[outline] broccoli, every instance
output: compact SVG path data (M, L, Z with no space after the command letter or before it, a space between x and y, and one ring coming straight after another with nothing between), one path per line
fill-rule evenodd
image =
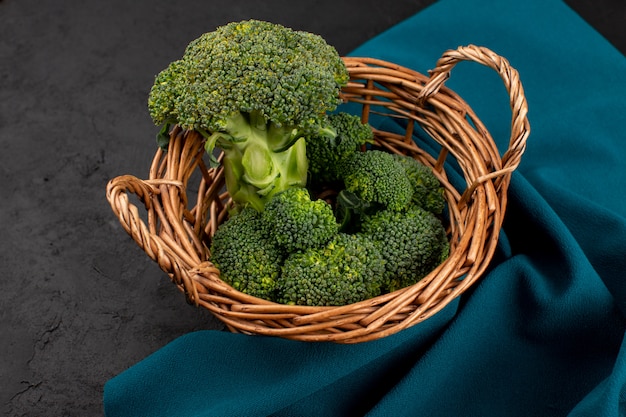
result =
M328 115L330 126L336 130L337 137L322 137L307 141L307 156L309 160L309 186L332 183L340 180L339 166L344 161L351 157L354 153L359 151L361 146L373 142L373 132L370 126L361 122L361 117L343 112Z
M439 181L430 168L410 156L398 154L393 154L394 158L402 164L413 188L413 192L412 203L425 209L426 210L438 215L442 213L445 207L444 189Z
M339 233L324 248L315 248L302 252L296 252L288 256L284 263L278 285L278 301L285 304L318 306L319 305L341 305L350 304L380 295L384 269L384 260L377 246L362 235Z
M348 81L348 71L337 51L318 35L302 31L296 31L274 23L255 20L229 23L203 35L188 45L181 59L173 62L156 76L148 101L149 112L156 125L165 125L161 133L166 132L171 124L179 124L182 128L195 130L207 138L205 148L211 156L216 146L224 152L223 162L227 189L234 201L242 205L250 204L260 212L272 195L292 186L306 186L308 163L306 155L306 137L334 136L336 132L328 125L327 112L334 110L340 102L339 91ZM166 147L167 139L160 141Z
M422 277L448 256L449 247L445 231L436 214L441 214L444 206L442 188L433 173L403 157L378 150L362 150L364 144L373 143L373 130L356 116L346 113L333 113L341 101L339 92L349 79L348 71L337 51L320 36L260 20L248 20L224 25L195 39L187 46L182 57L157 74L148 99L148 109L155 124L163 126L157 137L159 146L167 150L171 125L198 132L205 138L204 148L216 164L215 149L221 150L226 188L235 204L229 218L217 228L210 242L211 260L220 271L221 278L235 289L252 296L288 304L317 305L344 305L367 299L409 285ZM315 197L315 187L331 192L324 195L331 203ZM359 221L350 223L352 216Z
M220 271L221 279L239 291L257 297L267 299L273 299L275 295L276 284L284 257L283 251L273 244L265 232L260 213L250 206L246 206L238 212L234 213L223 223L217 228L212 239L210 248L212 261Z
M305 250L312 248L323 247L338 231L339 226L335 218L332 207L324 200L312 200L309 192L306 188L291 187L275 195L268 201L262 214L262 220L268 234L278 246L282 248L288 253Z
M365 216L361 225L361 233L368 238L380 245L382 254L385 260L385 283L384 290L390 292L413 284L425 276L449 256L449 243L442 222L432 213L416 206L412 206L406 211L381 210L372 215Z
M379 206L398 211L407 208L411 201L413 193L413 189L404 169L390 153L378 150L370 150L363 152L357 152L340 166L345 189L364 201Z

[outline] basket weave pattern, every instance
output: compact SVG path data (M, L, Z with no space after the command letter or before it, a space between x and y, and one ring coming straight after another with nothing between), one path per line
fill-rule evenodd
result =
M107 187L107 198L123 227L134 240L168 275L191 303L208 309L224 322L231 331L276 336L305 341L363 342L387 336L431 317L464 292L481 277L494 254L507 203L506 195L511 175L518 165L525 148L529 130L526 99L517 73L506 60L486 48L470 45L445 52L428 76L388 62L367 58L344 58L351 80L341 93L345 101L362 104L362 121L367 122L372 114L404 119L406 130L404 134L375 130L376 144L392 152L407 154L432 168L444 187L449 212L448 229L451 246L449 258L415 285L357 303L339 307L317 307L281 305L238 292L221 280L219 271L210 261L210 239L220 223L225 220L231 200L224 190L223 168L208 168L203 139L197 132L174 128L168 151L157 150L146 181L129 175L112 178ZM461 61L473 61L489 67L499 74L509 94L512 113L511 136L508 149L501 155L489 133L470 107L444 84L454 66ZM418 148L412 138L415 128L422 128L441 148L436 158ZM467 187L458 191L448 180L443 164L452 157L463 171ZM141 211L128 195L133 194L144 206Z

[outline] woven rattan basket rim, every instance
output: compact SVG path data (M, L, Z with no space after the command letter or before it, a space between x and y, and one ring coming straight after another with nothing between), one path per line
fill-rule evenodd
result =
M511 174L520 162L529 132L526 101L518 73L505 59L486 48L470 45L445 52L427 76L405 67L377 59L353 57L343 58L352 78L341 94L346 101L361 104L363 122L373 114L403 119L407 126L404 135L375 129L376 144L392 152L409 154L432 168L444 187L448 206L451 249L449 258L415 285L354 304L332 307L316 307L281 305L238 292L221 280L217 268L210 262L209 241L216 228L227 216L230 198L223 190L223 172L221 168L209 168L204 162L203 138L196 132L173 128L168 152L157 150L147 180L128 175L113 178L107 186L107 199L123 227L133 239L169 276L190 302L209 310L222 320L231 331L276 336L305 341L332 341L344 343L357 343L388 336L431 317L468 289L482 276L494 253L506 208L506 196ZM509 95L512 113L511 134L508 149L501 155L484 125L467 104L444 84L454 66L461 61L474 61L495 70L500 76ZM462 170L468 187L459 192L449 181L444 168L448 158L453 158ZM420 128L442 147L438 155L432 155L418 148L413 139L414 130ZM145 206L142 211L128 198L133 194ZM197 189L189 190L193 175L199 176Z

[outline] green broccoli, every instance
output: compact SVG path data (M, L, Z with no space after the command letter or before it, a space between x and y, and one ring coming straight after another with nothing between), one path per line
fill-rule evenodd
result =
M380 295L384 269L384 260L379 250L375 244L362 235L339 233L323 248L310 249L304 252L297 252L288 256L284 264L278 285L278 301L285 304L308 305L312 306L323 305L343 305L357 302Z
M406 211L381 210L372 215L365 216L361 225L361 233L379 245L385 261L385 269L386 283L384 289L389 292L411 285L421 279L447 258L449 253L449 244L443 224L433 213L416 206L412 206Z
M404 169L390 153L378 150L370 150L363 152L357 152L340 166L345 189L367 203L398 211L407 208L411 201L413 193L413 189Z
M211 156L215 147L223 149L226 187L234 201L243 205L248 204L261 211L271 196L291 186L306 186L308 164L305 141L307 137L334 136L336 132L329 125L326 113L335 109L340 102L339 91L348 81L348 71L337 51L320 36L305 31L296 31L274 23L253 20L231 23L204 34L188 45L182 58L173 62L157 75L148 100L149 113L156 125L164 125L163 134L174 123L185 129L193 129L206 137L206 150ZM167 138L160 143L166 147Z
M338 231L339 226L335 218L332 207L324 200L312 200L309 192L306 188L292 187L275 195L268 201L262 214L262 220L268 234L278 246L282 248L288 253L305 250L312 248L323 247Z
M307 141L307 156L309 160L309 186L315 186L332 183L340 180L339 165L360 150L361 146L373 142L373 132L370 126L361 122L361 117L343 112L328 115L331 127L335 129L337 136L316 138Z
M438 215L442 213L445 207L444 189L438 179L433 173L431 169L422 163L410 156L398 154L393 154L394 158L402 164L413 188L413 192L412 203L425 209L426 210Z
M217 228L212 239L210 248L212 261L220 271L222 280L241 292L257 297L270 300L274 298L276 286L284 256L283 251L269 239L264 229L260 213L248 205L231 216Z

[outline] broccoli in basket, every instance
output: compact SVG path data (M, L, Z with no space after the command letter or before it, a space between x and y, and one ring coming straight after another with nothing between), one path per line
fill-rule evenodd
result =
M311 305L341 305L359 301L379 295L385 278L384 271L385 262L378 246L366 236L338 233L332 210L324 200L310 201L307 189L293 188L276 195L269 201L264 212L260 213L248 206L233 214L215 231L211 246L211 259L221 273L221 278L236 289L250 295L281 303ZM286 246L292 251L285 251Z
M338 231L339 226L334 215L332 207L324 200L312 200L309 192L306 188L292 187L277 194L267 203L262 214L263 225L267 230L267 234L273 242L288 253L311 248L323 247Z
M358 152L342 164L341 171L346 190L354 194L362 200L381 208L387 208L398 211L408 207L413 195L413 188L404 168L395 159L392 154L378 150L370 150L365 152Z
M173 62L158 74L149 96L148 105L151 117L157 125L164 125L161 145L166 146L169 126L175 123L186 129L194 129L207 138L205 149L211 155L215 146L224 150L224 165L227 189L235 202L251 205L261 212L272 195L293 186L306 186L308 163L306 155L306 137L334 137L335 133L327 118L327 112L334 110L340 102L339 91L348 81L348 73L343 61L334 48L318 35L302 31L296 31L277 24L255 20L231 23L204 34L188 45L182 58Z
M336 133L334 137L325 136L307 141L307 157L309 161L309 186L314 188L335 183L341 181L340 166L359 151L362 146L373 142L373 131L369 125L361 122L361 118L355 115L343 112L328 115L329 123Z
M357 116L335 111L340 103L340 90L349 80L348 69L335 49L317 35L257 20L229 23L201 36L188 45L181 59L173 62L157 75L148 100L150 114L156 124L164 126L158 136L160 146L167 150L171 125L199 132L205 139L205 148L215 164L214 149L221 149L226 189L235 203L227 220L215 230L210 242L210 259L220 271L222 280L243 293L279 303L310 305L344 305L371 298L416 282L446 258L449 248L444 228L439 219L445 205L441 185L432 172L412 159L371 148L375 144L373 130Z
M406 174L410 181L413 189L412 204L419 206L437 215L443 212L445 205L444 190L439 181L430 168L408 155L393 154L393 157L404 167Z
M384 290L390 292L410 285L418 281L425 276L449 256L449 244L444 227L439 219L432 213L417 206L413 206L405 211L382 210L365 217L361 226L361 233L378 245L385 260L385 283Z
M287 304L310 305L343 305L353 303L380 295L384 277L384 259L376 245L363 235L339 233L324 248L314 248L304 252L295 252L286 259L277 285L279 302Z
M341 190L337 204L350 213L350 227L340 229L336 216L346 214L334 212L327 201L312 199L308 188L293 187L274 195L265 205L265 210L260 213L249 206L232 214L229 220L218 228L213 239L212 257L224 280L243 292L281 303L311 305L341 305L356 302L411 285L420 280L448 257L450 248L444 226L434 209L439 207L440 185L422 186L434 174L405 160L401 163L393 155L380 151L369 150L361 153L372 164L352 165L352 177L368 176L377 163L387 167L387 174L398 170L398 177L386 176L387 181L365 182L368 188L384 190L389 195L401 195L404 201L398 206L384 204L391 198L362 200L363 196L370 198L368 193L358 195ZM410 200L415 187L431 190L419 201ZM423 179L416 183L407 178L416 179L417 172ZM413 171L404 170L402 163L408 163Z
M211 244L211 260L220 271L222 279L236 289L247 294L261 298L268 299L274 299L277 281L284 258L284 252L267 237L261 218L261 214L251 207L244 207L242 210L231 216L215 231Z

